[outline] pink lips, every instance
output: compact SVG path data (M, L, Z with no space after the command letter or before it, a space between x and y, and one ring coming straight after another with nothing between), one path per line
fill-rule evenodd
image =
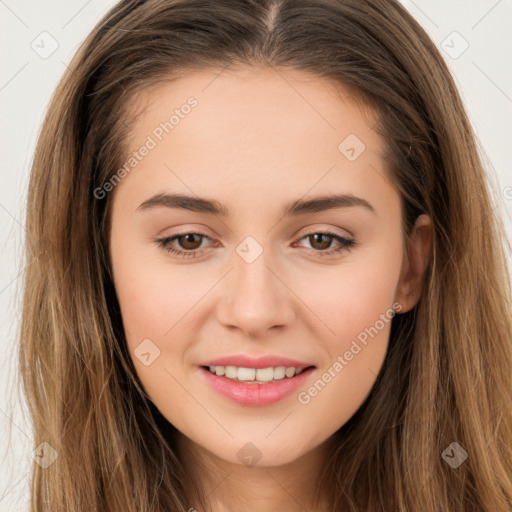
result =
M316 369L313 365L291 359L274 356L266 356L255 358L242 355L237 355L207 361L201 364L200 372L210 386L222 395L238 404L248 406L263 406L275 403L285 398L298 389ZM208 366L233 366L250 368L287 367L303 368L301 373L292 377L285 377L279 380L263 383L252 383L242 382L213 374L208 370Z

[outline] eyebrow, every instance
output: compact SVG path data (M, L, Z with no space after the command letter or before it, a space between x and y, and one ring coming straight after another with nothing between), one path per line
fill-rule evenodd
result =
M331 195L314 197L306 200L302 199L295 200L285 205L282 214L283 217L290 216L296 216L320 212L332 209L359 206L371 211L375 215L377 214L374 208L369 202L362 198L349 194L333 194ZM153 196L142 203L137 209L143 211L161 207L184 209L196 212L218 215L224 217L229 216L229 211L227 207L215 200L179 194L160 193Z

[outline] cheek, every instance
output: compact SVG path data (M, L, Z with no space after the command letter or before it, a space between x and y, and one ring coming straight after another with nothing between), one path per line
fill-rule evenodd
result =
M330 344L330 351L337 350L348 340L355 338L367 328L378 322L382 314L389 312L394 302L396 288L399 276L401 260L390 247L381 251L361 252L356 261L356 256L345 264L316 273L314 278L305 279L302 285L297 281L295 287L297 293L323 326L324 338ZM380 321L378 326L382 327Z
M190 276L186 277L179 269L171 272L155 265L144 267L118 266L116 289L120 306L128 349L137 374L149 397L171 422L188 431L191 427L186 424L190 419L185 415L185 425L179 420L190 407L190 399L179 383L185 383L188 350L196 331L197 321L194 315L199 311L198 302L208 290L208 283L191 281Z
M192 318L194 314L194 307L208 291L210 285L193 278L190 273L177 270L171 273L166 269L155 265L143 268L134 266L132 272L128 272L128 267L117 273L116 284L116 290L121 309L124 327L126 331L130 348L144 338L150 338L156 340L168 339Z
M394 316L392 308L400 267L400 260L393 251L384 249L377 258L374 253L362 257L357 263L339 267L334 280L332 275L316 278L314 288L303 288L300 293L311 310L322 320L321 334L317 336L327 357L314 382L296 397L306 413L305 422L319 414L325 414L326 428L333 430L347 422L368 396L382 367L387 351L392 320Z

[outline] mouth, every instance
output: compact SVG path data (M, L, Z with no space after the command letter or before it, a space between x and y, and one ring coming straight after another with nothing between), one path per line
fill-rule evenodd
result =
M289 396L300 387L304 385L316 370L316 366L307 366L302 368L281 366L275 367L257 368L215 365L199 366L201 374L211 388L224 397L240 405L249 406L264 406L278 402Z
M201 368L208 371L214 375L238 382L242 382L252 384L265 384L278 381L284 379L289 379L301 374L303 372L315 367L309 366L304 368L298 367L288 367L282 366L262 368L252 368L232 366L218 366L202 366Z

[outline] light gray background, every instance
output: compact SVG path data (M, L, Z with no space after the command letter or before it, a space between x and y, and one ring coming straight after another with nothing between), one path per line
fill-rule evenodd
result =
M1 73L0 78L0 101L2 116L0 139L2 164L0 168L0 414L0 512L28 511L28 478L32 455L30 426L23 413L25 406L16 393L16 363L21 279L24 269L21 257L24 232L24 212L29 173L33 153L43 116L52 92L78 46L99 19L115 2L111 0L66 0L30 1L0 0ZM512 14L512 0L401 0L411 13L424 27L441 50L453 73L480 141L484 160L494 183L494 204L504 218L509 239L512 239L512 173L510 169L512 137L512 84L511 59L512 41L509 36Z

